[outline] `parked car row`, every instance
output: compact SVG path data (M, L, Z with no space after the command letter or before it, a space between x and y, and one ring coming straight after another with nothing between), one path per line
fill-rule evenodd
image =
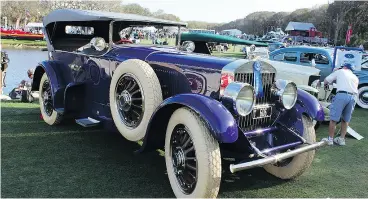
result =
M307 47L303 46L301 47L295 47L283 48L272 52L269 57L271 61L272 60L278 61L286 63L291 63L297 66L307 66L314 67L320 70L321 81L330 74L332 73L335 67L341 67L339 66L334 66L334 49L327 48ZM355 75L359 78L357 105L363 108L368 109L368 68L364 67L367 65L367 61L362 61L362 67L360 71L353 71ZM337 92L334 89L333 93ZM301 68L300 70L305 70Z

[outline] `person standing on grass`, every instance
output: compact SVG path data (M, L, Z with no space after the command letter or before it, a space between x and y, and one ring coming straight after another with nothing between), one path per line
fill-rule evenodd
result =
M335 143L340 146L345 145L345 137L349 123L351 119L352 115L356 102L356 98L358 91L358 87L359 81L356 75L351 72L355 69L352 65L348 64L344 64L341 69L335 71L325 78L324 83L325 86L335 81L336 81L337 92L335 97L334 97L330 106L330 116L329 133L329 137L321 140L328 142L328 145L333 145ZM341 120L341 133L340 137L336 137L334 140L334 136L336 128L336 123Z

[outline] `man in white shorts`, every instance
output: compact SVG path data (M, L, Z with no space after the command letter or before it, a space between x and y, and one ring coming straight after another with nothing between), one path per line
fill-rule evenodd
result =
M358 87L359 81L356 75L354 75L352 71L355 68L349 64L344 64L341 69L335 71L325 78L324 83L326 85L330 84L336 81L337 92L335 97L334 97L330 106L330 116L329 133L329 137L322 140L327 141L328 145L333 145L333 143L341 146L345 144L345 137L347 130L356 102L356 96L358 92ZM336 123L341 120L341 136L334 139L334 136L336 128Z

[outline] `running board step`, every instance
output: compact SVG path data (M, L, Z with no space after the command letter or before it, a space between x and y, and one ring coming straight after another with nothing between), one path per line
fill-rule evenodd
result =
M76 123L84 127L91 127L96 126L101 122L92 118L89 117L87 118L76 119Z

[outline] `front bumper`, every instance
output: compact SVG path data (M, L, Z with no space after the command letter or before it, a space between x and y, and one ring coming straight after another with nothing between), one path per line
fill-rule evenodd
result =
M328 143L324 141L321 141L316 143L305 146L286 152L274 155L260 159L248 162L236 164L231 164L230 167L230 171L233 173L243 170L250 169L256 167L260 167L269 164L274 164L278 162L289 158L305 152L311 151L326 145Z

